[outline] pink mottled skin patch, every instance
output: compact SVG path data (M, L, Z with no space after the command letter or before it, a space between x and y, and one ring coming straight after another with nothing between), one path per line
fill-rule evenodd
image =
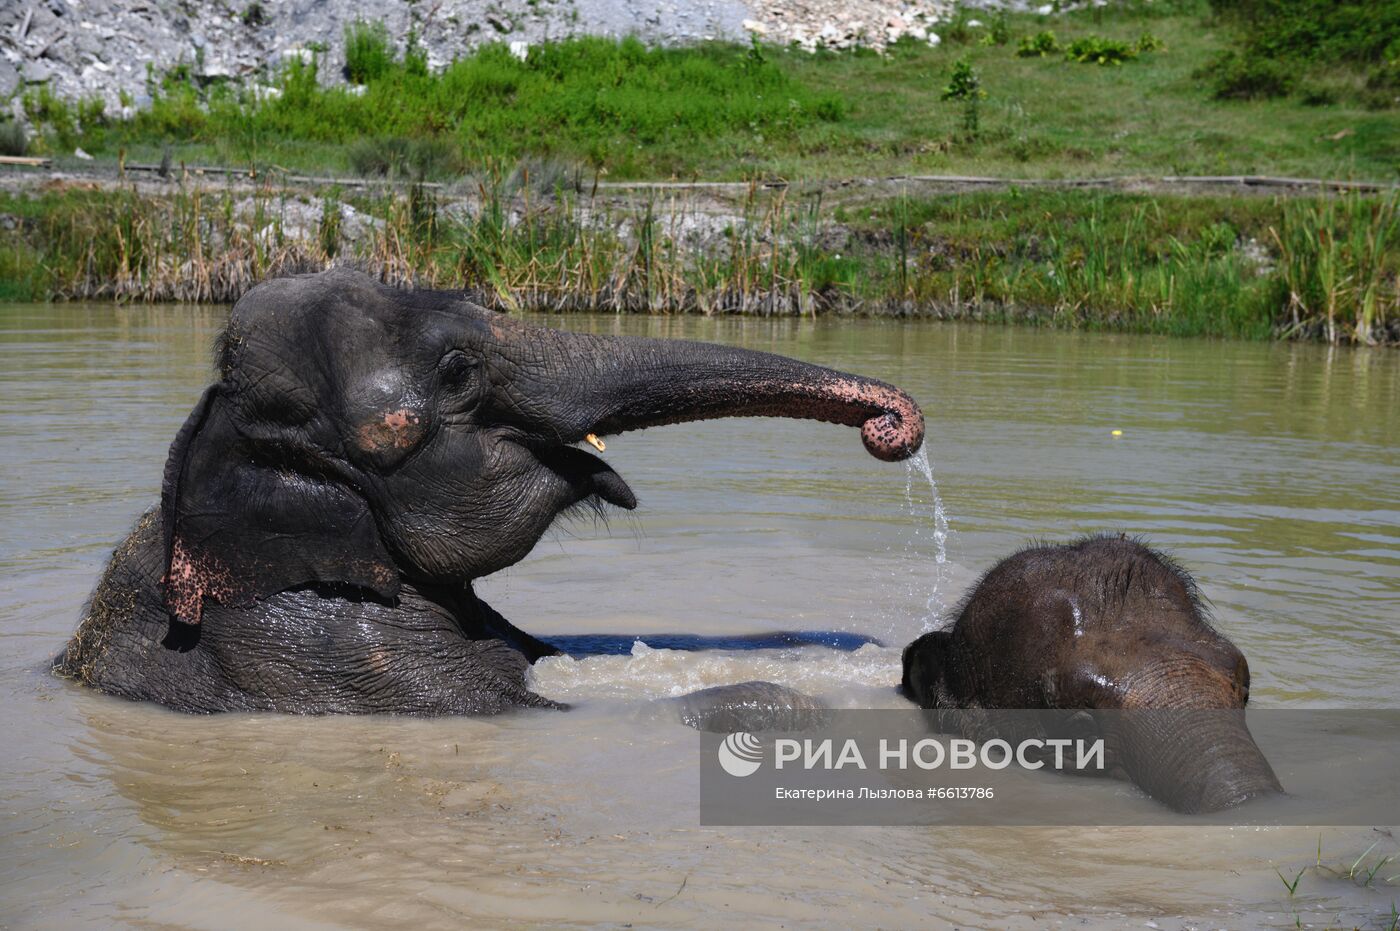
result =
M206 597L226 602L234 595L232 578L226 569L210 556L192 554L177 536L173 544L169 567L161 582L164 589L164 599L167 610L183 623L194 625L201 623L203 602Z
M407 409L398 409L385 413L380 420L373 420L361 426L356 433L357 442L360 448L368 452L393 448L402 449L413 448L422 437L424 432L422 417L418 412Z
M871 455L883 461L902 461L917 452L924 440L924 420L921 410L908 394L886 385L848 379L837 379L817 386L799 383L793 387L813 392L822 400L837 400L865 419L858 421L864 446Z

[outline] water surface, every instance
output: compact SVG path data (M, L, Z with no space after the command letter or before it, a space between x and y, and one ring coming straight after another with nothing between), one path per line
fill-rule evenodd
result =
M708 829L697 825L696 735L645 710L647 700L724 682L763 677L820 693L842 707L897 706L898 652L993 563L1026 542L1108 530L1142 534L1195 572L1224 629L1251 659L1254 702L1271 707L1400 707L1400 354L1304 346L1236 344L893 322L552 318L548 325L599 332L699 338L769 350L882 378L910 390L928 414L928 449L949 518L946 564L939 566L931 496L924 477L866 456L855 431L808 422L737 420L675 426L610 438L606 455L643 502L634 514L560 525L523 564L481 583L481 595L519 625L539 635L610 634L638 644L615 655L543 661L533 673L536 690L579 705L577 712L516 714L488 720L308 719L266 716L186 717L93 694L42 671L72 629L107 554L156 496L167 445L210 376L208 348L225 312L211 307L10 306L0 307L0 724L6 753L0 792L0 924L22 926L355 927L626 923L643 926L795 923L1017 927L1142 925L1252 927L1312 922L1384 927L1400 888L1383 869L1371 887L1310 872L1291 899L1277 878L1322 858L1345 866L1377 841L1375 856L1400 850L1386 826L1314 829ZM824 630L876 637L887 646L693 652L653 648L663 634L730 635L775 630Z

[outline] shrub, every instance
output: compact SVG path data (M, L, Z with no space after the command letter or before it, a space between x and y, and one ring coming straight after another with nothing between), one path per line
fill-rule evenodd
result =
M1057 54L1062 50L1053 31L1046 30L1031 36L1022 37L1017 48L1016 55L1023 58L1036 57L1046 57Z
M1381 63L1371 70L1368 76L1367 86L1373 90L1400 89L1400 35L1395 40L1390 43L1383 53Z
M1219 18L1239 28L1238 47L1254 56L1297 59L1330 64L1375 64L1383 59L1386 49L1400 33L1400 4L1390 0L1210 0Z
M1066 58L1071 61L1101 65L1118 65L1136 58L1138 53L1134 46L1125 42L1092 35L1075 40L1066 50Z
M980 83L980 77L968 58L964 56L955 62L948 82L941 95L941 100L964 100L973 99L984 95Z
M25 156L28 151L28 138L23 126L18 122L6 119L0 122L0 155L13 156Z
M106 105L104 100L99 97L91 97L78 100L78 119L83 131L89 131L95 128L106 126L108 122L105 110Z
M1152 33L1143 32L1135 44L1135 50L1139 53L1146 53L1162 49L1166 46L1161 39Z
M1297 78L1296 70L1283 62L1265 58L1253 57L1233 51L1225 54L1197 75L1211 77L1213 93L1217 99L1236 99L1241 100L1260 99L1285 96L1292 90Z
M1003 9L994 17L987 32L981 39L979 44L989 47L996 46L1006 46L1010 40L1010 32L1006 14Z
M357 20L345 27L345 77L355 84L366 84L387 74L394 65L394 53L387 29L382 21L370 22Z
M1220 20L1236 29L1235 47L1218 58L1209 71L1217 76L1212 85L1217 98L1248 98L1285 96L1298 86L1297 80L1321 68L1337 68L1370 76L1366 84L1374 88L1385 83L1390 68L1400 77L1400 65L1393 64L1400 54L1400 3L1395 0L1210 0Z
M942 39L950 44L961 45L971 44L976 37L975 30L969 24L971 18L966 10L960 8L943 29L941 33Z
M950 78L941 95L944 101L954 100L964 102L963 121L964 132L970 137L976 136L980 127L980 99L986 95L981 88L980 77L966 56L955 62Z
M77 144L78 134L78 116L73 107L53 93L47 84L42 84L35 90L24 93L21 101L26 117L35 128L45 130L60 150L71 151Z

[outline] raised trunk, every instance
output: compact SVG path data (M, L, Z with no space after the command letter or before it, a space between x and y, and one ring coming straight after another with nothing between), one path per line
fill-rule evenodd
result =
M731 416L772 416L811 419L861 428L864 445L875 458L894 462L913 455L923 442L923 414L910 396L889 384L766 353L695 342L621 337L596 337L534 329L526 362L507 363L511 368L498 387L508 392L504 414L537 431L553 433L561 443L575 443L591 433L601 436L660 425ZM509 359L517 345L502 354Z

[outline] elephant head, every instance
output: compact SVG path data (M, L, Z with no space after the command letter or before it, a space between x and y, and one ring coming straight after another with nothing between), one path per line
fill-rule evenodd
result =
M208 388L172 444L162 491L165 604L174 620L198 625L206 601L240 606L296 586L318 583L394 597L401 583L454 586L507 567L526 555L560 513L585 501L635 508L634 492L603 460L578 446L587 437L708 418L758 415L806 418L859 427L867 451L887 461L914 454L923 440L923 415L909 396L889 385L763 353L690 342L579 335L536 327L473 305L454 293L396 291L350 270L333 270L322 274L273 280L254 288L237 303L217 351L218 381Z
M963 603L951 628L926 634L907 646L903 659L904 693L922 707L945 709L1081 709L1091 713L1049 716L1055 721L1105 738L1111 768L1177 810L1194 813L1221 810L1256 796L1283 791L1274 773L1246 727L1243 710L1249 695L1249 667L1240 649L1213 628L1190 576L1173 562L1136 541L1115 536L1089 538L1069 545L1032 547L1007 558L986 574Z

